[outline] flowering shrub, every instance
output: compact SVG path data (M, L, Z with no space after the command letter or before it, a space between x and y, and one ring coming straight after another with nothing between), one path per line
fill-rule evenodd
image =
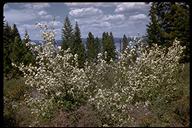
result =
M72 56L74 55L71 54L69 49L65 51L63 51L63 55L62 56L56 51L59 50L55 48L54 43L54 32L50 30L45 26L43 28L41 24L38 24L41 29L42 27L43 33L43 37L45 44L41 47L37 47L33 50L37 52L38 52L36 58L36 64L34 65L24 66L22 63L19 67L20 70L24 73L24 77L26 78L25 84L30 86L36 90L35 96L34 96L27 94L25 96L26 101L27 105L31 107L32 109L31 110L32 114L37 114L37 116L46 117L50 117L47 113L55 109L55 106L59 106L63 104L63 98L73 97L71 98L74 98L69 100L78 100L82 97L81 93L82 95L85 89L81 87L88 85L84 71L81 69L77 68L77 55ZM70 63L75 63L75 66L74 66Z
M90 104L94 105L97 110L101 115L104 126L127 126L135 120L127 112L130 104L137 106L140 102L144 102L146 106L153 105L162 105L172 101L176 98L180 90L180 86L176 83L180 81L179 80L177 75L181 66L178 61L184 48L180 45L178 41L175 41L171 47L167 50L155 45L151 49L141 45L137 48L128 49L120 54L118 62L113 61L111 60L108 64L102 57L102 53L98 54L98 59L96 63L90 64L86 63L84 68L78 68L77 55L72 55L69 50L58 52L54 45L54 32L49 30L46 26L42 27L39 23L40 28L43 30L43 37L45 44L40 48L36 48L37 54L35 66L30 65L25 67L22 63L19 67L24 73L24 77L26 78L25 84L30 86L36 89L37 92L35 96L29 95L25 95L26 104L31 107L31 113L41 117L45 117L50 118L51 113L58 107L62 107L66 99L69 98L75 102L87 99ZM136 104L133 103L137 100ZM62 55L59 54L62 52Z

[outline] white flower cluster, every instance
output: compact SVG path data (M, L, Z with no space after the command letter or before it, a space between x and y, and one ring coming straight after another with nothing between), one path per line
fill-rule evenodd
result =
M88 75L91 85L89 86L94 86L94 89L89 92L91 92L89 102L95 105L98 110L103 116L105 119L108 118L109 125L111 120L114 124L110 126L126 126L134 119L127 114L126 110L130 108L126 107L136 99L133 97L137 96L146 100L145 105L146 106L150 105L150 102L152 102L159 99L157 98L160 97L164 100L161 102L165 102L176 96L176 91L180 91L177 83L179 77L174 74L178 74L181 64L179 64L179 59L182 52L184 48L181 46L179 41L175 40L173 43L173 46L170 47L166 53L166 48L160 48L160 46L155 45L150 49L141 45L137 50L134 48L129 51L128 52L128 48L124 53L120 54L119 61L108 64L103 60L99 58L97 65L90 67L85 68L85 70Z
M47 109L51 102L54 102L54 98L58 97L64 97L67 95L72 95L74 99L78 99L84 91L84 87L88 86L88 80L86 80L86 75L83 69L81 69L77 68L77 55L74 55L74 56L70 53L70 49L69 49L65 51L59 51L63 53L62 57L56 50L57 50L54 45L54 36L53 31L48 31L50 30L46 29L43 32L43 36L45 44L40 47L36 48L37 55L36 58L36 63L35 65L31 65L25 66L22 64L20 64L19 68L24 74L25 79L26 77L25 84L30 86L38 92L36 95L41 94L41 97L34 97L31 95L25 95L27 105L31 106L32 114L37 113L42 116L44 116ZM17 66L18 65L12 64L13 66Z
M49 109L54 108L54 98L59 97L64 97L67 95L71 95L74 99L78 99L84 96L88 98L88 102L94 105L102 116L109 121L104 124L110 126L126 126L133 119L126 111L134 99L135 95L146 98L145 106L148 106L153 99L163 96L168 100L169 98L174 96L174 91L177 91L176 83L177 81L175 74L179 69L179 65L178 60L183 50L178 41L175 41L171 47L166 51L155 44L150 50L140 45L138 49L134 48L129 51L127 50L120 55L118 62L112 61L108 64L102 57L102 53L98 54L98 58L97 63L91 65L87 63L85 64L85 68L81 69L77 67L77 55L71 55L70 50L62 51L64 55L60 55L56 50L53 43L54 41L54 35L53 31L49 31L45 26L43 33L43 38L46 42L38 51L36 59L37 61L35 66L30 65L28 66L20 65L19 68L23 72L26 79L25 83L36 89L41 94L41 98L35 98L29 95L26 96L26 103L30 106L32 106L32 113L38 113L43 116L44 116ZM160 92L163 88L165 92ZM57 101L58 104L63 101ZM44 28L40 25L41 28Z

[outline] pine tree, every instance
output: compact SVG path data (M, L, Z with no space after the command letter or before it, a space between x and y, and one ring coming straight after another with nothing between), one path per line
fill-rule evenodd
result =
M11 62L18 65L21 63L22 63L22 59L23 55L22 52L23 54L23 50L20 38L17 36L13 39L15 40L11 43L11 49L12 49L10 54ZM19 76L23 73L20 71L19 70L19 69L15 67L12 67L11 71L12 70L10 75L12 76L10 76L11 78Z
M157 4L153 3L152 4L149 14L151 22L150 22L148 26L147 24L148 29L147 27L147 33L148 43L150 46L154 43L159 44L161 44L160 35L160 26L158 22L157 15L156 17L157 11L156 5Z
M115 48L114 39L111 31L109 36L108 32L105 33L105 31L102 36L102 41L103 49L103 53L104 57L106 52L107 54L107 55L105 59L108 63L111 59L114 60L115 60L116 56Z
M61 49L65 50L69 48L72 48L73 44L73 40L74 42L73 37L73 29L70 21L67 15L64 21L64 25L62 29L62 44Z
M11 38L10 40L11 32L11 28L6 21L4 22L6 22L3 27L3 72L5 76L5 77L9 77L7 75L10 73L11 69L12 68L10 55L11 51L11 45L10 47L11 43Z
M181 62L189 62L190 58L190 41L191 43L190 37L189 16L190 15L189 11L189 7L187 3L174 3L176 4L172 4L172 9L170 13L170 16L172 16L171 22L172 26L172 33L171 33L173 37L173 39L176 38L181 41L181 45L184 46L186 46L186 49L184 51L183 56L181 60Z
M121 54L122 50L122 42L120 38L119 44L120 42L120 47L119 51Z
M78 56L78 63L80 68L84 67L85 57L85 50L84 45L81 38L81 33L77 22L76 21L74 36L74 45L72 51L73 54L77 54Z
M24 63L25 65L34 62L35 59L34 58L32 54L29 49L25 45L26 42L30 41L29 37L27 33L24 35L28 38L27 39L22 41L20 37L19 31L18 30L16 24L15 24L11 27L10 27L7 22L5 25L4 23L3 34L4 52L4 74L6 78L10 79L22 75L18 68L12 66L11 64L13 63L19 65L17 64Z
M24 48L23 53L23 57L22 60L23 58L22 62L25 64L23 65L27 65L31 63L32 64L34 64L35 60L35 57L30 49L30 45L29 42L31 41L28 33L26 29L25 32L25 33L23 41L23 48L24 46L23 50Z
M95 44L94 40L94 36L90 31L88 34L87 41L87 45L86 43L87 49L87 58L89 62L93 62L95 60L96 56Z
M102 37L102 49L103 55L105 53L106 49L106 43L107 37L107 33L103 32Z
M11 33L12 33L11 36L12 41L16 40L15 39L16 36L18 38L18 42L21 42L21 38L18 30L16 24L13 24L12 30Z
M96 54L97 56L100 52L101 54L101 45L100 41L98 37L96 37L95 40L95 46Z
M122 48L123 52L128 46L128 37L127 39L126 35L123 35L122 43L123 45L123 50Z
M108 58L114 60L116 59L116 50L115 52L116 49L114 39L112 32L110 32L109 38L110 40L109 45L110 47L108 53Z
M16 63L17 64L22 63L22 60L23 52L25 49L24 50L24 46L23 44L18 30L16 24L14 24L11 31L11 58L12 62Z
M183 60L185 61L189 61L189 54L190 50L189 45L190 41L189 22L189 7L187 3L166 2L165 2L156 2L152 4L149 15L151 18L151 20L148 26L147 32L148 36L148 42L150 46L152 43L156 43L159 45L161 45L167 47L171 46L175 38L176 38L181 41L182 45L185 46L186 46L186 50L184 51L184 55Z

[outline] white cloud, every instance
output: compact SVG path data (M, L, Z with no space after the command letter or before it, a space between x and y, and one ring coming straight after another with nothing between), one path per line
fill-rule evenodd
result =
M9 5L13 5L8 8L9 9L4 10L4 15L6 20L11 23L17 23L17 24L22 22L22 23L33 20L38 19L51 19L52 17L53 16L49 14L43 9L50 7L50 4L48 3L7 3L9 4L5 4L5 7ZM13 9L9 8L13 6L14 8L14 6L18 8L16 9L17 8Z
M21 10L11 9L10 10L4 11L4 15L6 20L13 23L19 22L23 22L35 19L37 16L33 11L24 9Z
M44 10L42 10L38 12L38 16L39 15L41 19L51 19L52 17L52 15L50 15Z
M41 9L50 7L50 4L48 3L28 3L23 5L25 6L23 7L30 9Z
M126 2L124 3L122 3L118 4L115 10L115 12L122 12L127 11L133 9L140 9L144 7L144 5L147 5L143 2L128 2L130 3Z
M35 24L25 24L18 26L22 28L29 30L27 29L35 29Z
M47 12L43 10L42 10L38 12L38 15L43 16L43 15L47 15Z
M64 25L59 21L40 21L39 23L48 25L50 27L62 27Z
M90 26L95 27L100 27L98 28L103 27L111 27L111 23L107 22L102 22L94 24L93 24Z
M73 9L68 13L72 16L77 17L82 17L87 16L85 17L89 16L98 15L103 13L102 10L98 9L99 8L90 7L88 8L83 8L77 9Z
M40 18L45 19L50 19L54 17L51 15L46 15Z
M105 15L103 19L104 20L113 20L111 21L116 20L124 20L125 18L126 17L122 14L118 14L116 15Z
M52 21L48 24L52 24L56 27L60 27L64 25L59 21Z
M148 17L144 14L136 14L138 15L133 15L128 18L131 20L142 20L147 18Z
M17 27L22 38L24 36L25 32L26 29L28 32L28 33L33 31L36 30L35 24L21 24L23 25L18 25Z
M97 7L109 7L117 5L119 3L115 2L111 3L107 2L85 2L87 3L83 2L84 3L78 2L79 3L75 2L71 2L67 3L63 3L69 7L88 7L92 6Z

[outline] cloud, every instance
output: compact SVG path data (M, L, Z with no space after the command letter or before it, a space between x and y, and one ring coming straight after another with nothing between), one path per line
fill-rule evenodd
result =
M124 3L118 4L116 7L115 12L121 12L128 11L134 9L141 9L145 7L143 6L147 5L143 2L128 2L130 3L126 2Z
M22 38L24 36L25 32L26 29L28 31L28 33L33 31L36 30L37 30L35 26L35 24L21 24L23 25L18 25L17 27Z
M71 3L70 2L68 3L63 3L69 7L91 7L89 6L94 7L109 7L117 5L119 3L115 2L111 3L107 2L93 2L95 3L91 2L87 2L85 3L77 2L79 3L75 2Z
M52 17L52 15L50 15L44 10L42 10L38 12L38 16L39 14L40 18L45 19L51 19Z
M55 28L60 27L60 28L64 25L59 21L40 21L39 23L48 25L50 27L54 27Z
M43 16L43 15L47 15L47 12L43 10L42 10L38 12L38 15Z
M76 20L80 26L87 26L89 25L91 27L111 27L113 25L118 25L123 23L123 21L124 23L126 19L129 19L123 14L113 14L115 15L107 14L103 14L99 15L91 16L86 17L86 16L82 18L75 18L75 22Z
M21 10L11 9L10 10L4 11L4 15L6 20L13 23L19 22L23 22L32 20L37 18L37 16L33 11L24 9Z
M111 23L107 22L99 22L101 23L97 23L90 25L93 27L98 27L96 28L100 27L98 28L107 27L111 27Z
M147 18L148 17L144 14L136 14L138 15L133 15L128 18L131 20L142 20Z
M114 35L120 37L124 34L134 35L138 32L143 33L145 32L146 25L149 19L147 15L150 6L143 3L127 3L119 3L121 2L113 3L100 3L102 2L96 3L87 3L67 3L58 6L52 4L46 3L23 3L12 5L9 2L8 8L4 6L4 15L6 20L10 23L16 23L21 34L22 38L26 28L30 34L30 39L42 39L40 31L35 27L34 27L36 22L45 23L50 27L51 23L55 29L56 39L61 39L61 29L63 26L63 18L68 12L73 28L75 24L74 20L78 22L81 32L82 37L87 37L88 32L92 32L96 36L102 36L103 31L112 31ZM52 19L52 13L55 14L56 21L52 23L51 17Z
M51 24L55 27L60 27L64 25L59 21L50 21L49 24Z
M7 9L4 10L4 15L6 20L11 23L22 23L37 19L51 19L52 17L52 15L48 14L47 11L43 10L46 8L51 6L47 3L29 3L25 4L21 3L8 3L7 5L6 3L4 7L11 5L13 5L11 6ZM10 7L14 6L13 7L15 8L10 8Z
M30 9L41 9L50 7L50 4L48 3L28 3L23 5L25 6L23 7Z
M115 15L105 15L103 19L104 20L108 20L113 21L116 20L114 21L119 20L124 20L125 18L126 17L122 14L117 14Z
M72 9L69 13L71 16L76 17L82 17L86 16L86 17L95 15L99 15L103 13L102 10L98 9L99 8L90 7L88 8Z
M35 27L36 29L35 24L25 24L18 26L21 28L28 29L26 30L31 29L35 29Z

